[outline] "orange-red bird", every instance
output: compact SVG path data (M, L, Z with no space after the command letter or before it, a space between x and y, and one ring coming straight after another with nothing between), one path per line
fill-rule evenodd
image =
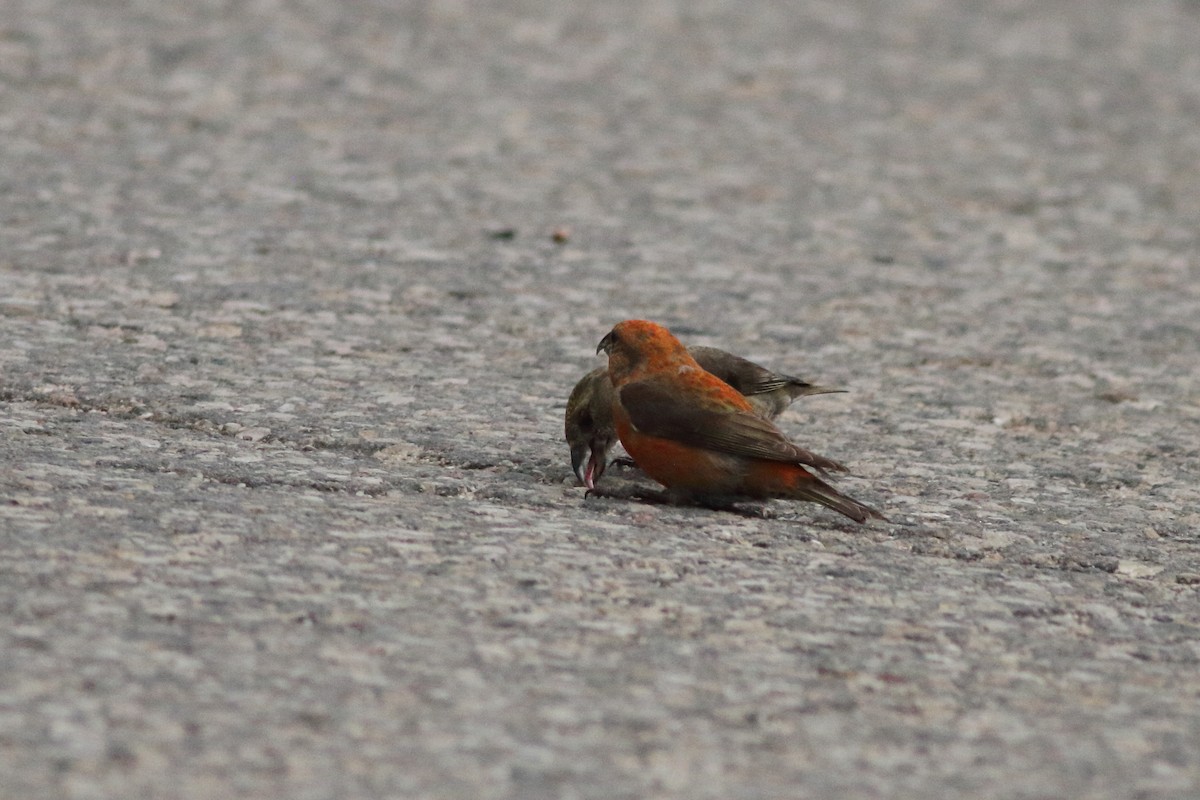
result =
M731 386L700 367L690 353L665 327L642 319L620 322L601 341L596 351L609 354L608 371L614 388L613 417L620 441L639 467L674 493L702 501L781 498L814 501L861 523L870 518L884 518L880 512L841 493L804 467L812 467L819 471L847 471L841 464L796 446L771 422L754 413L751 403Z
M612 415L613 389L606 367L599 367L582 376L572 391L567 404L564 423L564 434L569 446L573 470L581 482L591 490L607 467L607 455L618 440ZM773 420L797 398L802 396L845 391L813 384L791 375L776 373L751 361L714 347L694 346L687 349L701 367L727 383L747 398L756 414Z

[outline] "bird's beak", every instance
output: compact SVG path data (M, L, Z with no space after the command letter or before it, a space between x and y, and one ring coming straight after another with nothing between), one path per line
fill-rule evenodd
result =
M606 454L602 451L592 450L586 468L583 478L584 485L590 490L595 488L595 484L599 479L605 470L606 466Z
M591 453L590 446L586 443L581 443L571 447L570 450L572 467L575 474L581 483L587 485L585 469Z
M613 332L610 331L600 342L597 348L596 353L598 354L602 352L606 354L611 354L611 351L616 342L616 338Z

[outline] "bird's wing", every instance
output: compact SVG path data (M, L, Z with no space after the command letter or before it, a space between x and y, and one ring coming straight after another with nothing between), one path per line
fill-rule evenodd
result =
M695 345L688 350L701 367L722 380L747 397L771 393L782 389L786 390L790 398L813 394L841 392L845 391L813 384L798 377L775 372L749 360L716 348ZM786 406L784 402L779 410Z
M619 398L633 425L640 433L675 441L679 443L743 457L802 464L824 471L847 471L843 465L792 444L774 424L747 411L722 407L705 396L696 396L689 392L685 399L676 388L664 381L651 378L627 384L619 390Z

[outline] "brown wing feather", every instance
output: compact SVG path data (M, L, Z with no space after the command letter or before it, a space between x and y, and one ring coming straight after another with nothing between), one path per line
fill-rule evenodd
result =
M650 379L628 384L620 390L620 399L634 426L641 433L673 440L684 444L744 457L807 465L820 470L847 471L844 466L835 461L819 456L788 441L774 424L751 413L739 410L717 410L680 402L669 388Z
M829 393L841 393L845 390L816 385L794 376L774 372L751 361L715 348L694 345L689 351L701 367L728 384L752 401L757 414L772 419L780 414L798 397L809 395Z
M719 349L695 345L688 350L702 368L724 381L746 396L771 392L793 383L808 386L809 384L792 377L775 373L751 361Z

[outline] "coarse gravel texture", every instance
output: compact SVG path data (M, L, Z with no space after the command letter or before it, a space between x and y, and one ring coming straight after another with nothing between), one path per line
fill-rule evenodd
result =
M24 798L564 798L1200 798L1200 4L1193 0L686 2L182 0L15 0L0 16L0 797ZM780 502L735 513L583 495L561 437L564 400L612 323L633 316L663 321L688 343L716 345L850 393L801 399L779 423L802 444L853 467L839 486L892 518L862 528L814 505ZM605 482L638 484L637 473L613 467Z

